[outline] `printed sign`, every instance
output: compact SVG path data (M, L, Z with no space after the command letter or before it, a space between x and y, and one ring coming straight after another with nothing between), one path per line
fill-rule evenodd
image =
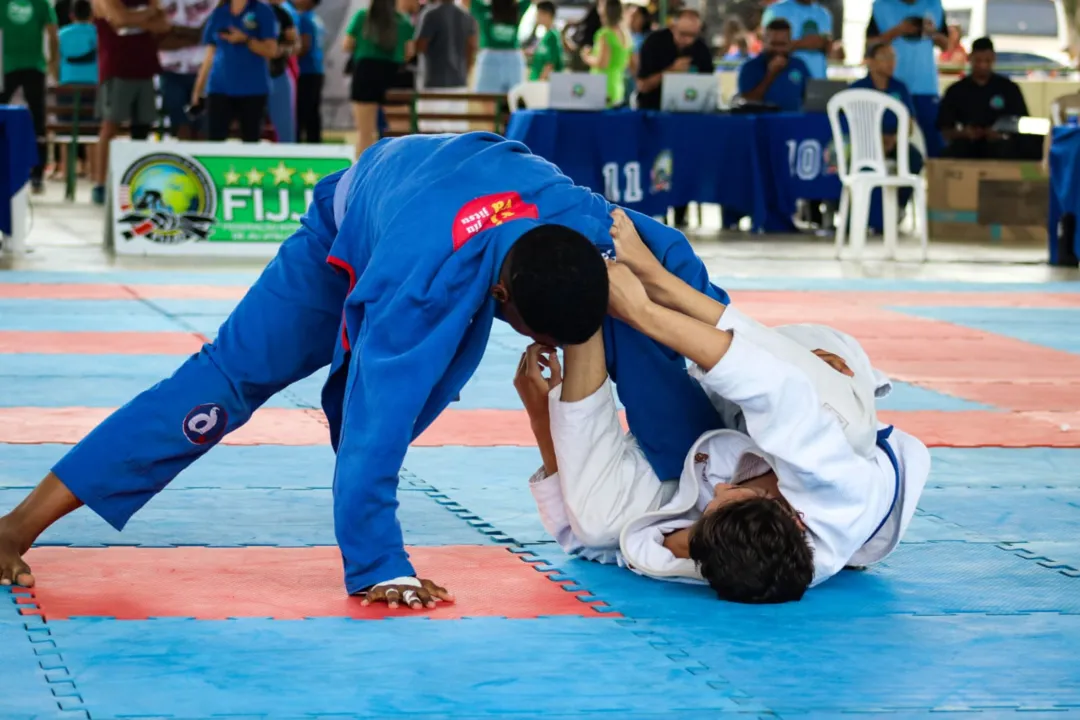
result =
M299 221L313 198L314 188L322 178L351 165L353 147L341 145L310 146L304 145L114 141L111 147L110 162L111 217L107 228L108 238L118 254L161 255L268 256L299 227Z

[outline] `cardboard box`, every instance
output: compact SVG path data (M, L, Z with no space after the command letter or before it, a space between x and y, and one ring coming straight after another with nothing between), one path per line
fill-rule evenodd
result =
M931 159L927 164L929 227L931 240L965 240L998 244L1045 244L1049 206L1049 179L1037 162Z

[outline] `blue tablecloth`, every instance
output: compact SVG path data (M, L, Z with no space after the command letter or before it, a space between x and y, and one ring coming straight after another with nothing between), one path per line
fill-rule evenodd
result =
M694 201L724 205L726 223L733 217L749 215L756 232L789 232L795 229L791 219L798 199L838 200L840 191L829 124L825 114L709 115L620 110L592 113L541 110L513 112L505 135L524 143L535 153L551 161L577 183L602 193L612 201L650 215L664 214L667 208Z
M1074 218L1080 219L1080 127L1072 126L1063 126L1054 129L1050 154L1050 203L1048 229L1049 243L1049 260L1052 265L1062 264L1061 249L1058 239L1059 223L1063 215L1072 214ZM1076 231L1076 222L1073 226L1072 248L1074 256L1080 256L1080 231Z
M0 232L10 235L12 230L10 199L29 181L31 169L38 163L37 143L32 118L27 108L19 106L0 106Z

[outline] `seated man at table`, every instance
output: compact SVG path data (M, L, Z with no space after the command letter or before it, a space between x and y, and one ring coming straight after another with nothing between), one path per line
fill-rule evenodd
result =
M759 55L743 63L738 73L738 94L746 102L771 104L786 112L797 112L801 110L810 73L804 61L792 56L792 32L789 22L779 18L770 22L765 28L765 50Z
M882 92L904 104L910 113L909 123L912 131L915 127L916 112L913 100L906 85L894 77L896 62L896 53L891 45L883 42L875 42L868 46L865 59L868 70L867 75L851 84L851 89L870 89ZM885 113L882 124L884 147L887 157L895 160L897 152L897 137L898 117L891 111ZM925 159L909 142L908 153L910 171L914 174L920 173ZM911 188L902 188L899 194L899 206L905 208L912 193Z
M992 40L984 37L973 42L970 58L970 74L950 86L941 101L939 109L938 126L946 140L945 157L972 159L1038 159L1041 149L1041 142L1032 143L1027 136L1008 136L994 129L995 122L1003 118L1028 116L1028 109L1019 86L1009 78L994 72L996 56ZM1029 147L1034 144L1036 148L1033 158Z
M638 92L637 107L644 110L659 110L661 106L663 76L668 73L685 73L712 74L715 69L711 51L702 36L703 21L699 12L692 9L684 9L675 14L671 27L654 31L645 38L638 53L636 88ZM687 205L673 207L674 226L682 228L687 227Z
M529 413L545 465L529 482L545 527L565 550L593 561L617 563L652 578L709 583L722 600L753 603L798 601L808 587L821 583L844 568L879 562L895 548L910 522L931 466L926 446L907 433L878 425L874 400L889 388L855 340L826 326L798 325L772 330L698 292L667 273L632 234L632 225L617 217L616 263L609 265L611 314L696 363L690 370L726 418L729 429L705 432L689 449L679 480L659 476L650 468L632 436L623 433L605 366L604 338L599 333L584 344L564 348L566 371L562 378L554 351L530 347L514 381ZM665 414L677 418L680 410L676 402ZM551 368L551 379L543 378L542 367Z

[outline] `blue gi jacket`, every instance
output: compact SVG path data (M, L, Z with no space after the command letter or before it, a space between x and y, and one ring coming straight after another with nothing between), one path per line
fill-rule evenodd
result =
M530 154L524 146L485 132L458 136L416 136L383 141L370 148L350 170L324 179L302 224L222 328L217 339L168 379L116 412L53 469L78 497L118 528L177 473L250 416L270 395L327 363L332 365L322 398L337 456L334 484L334 517L349 593L395 577L413 574L396 517L398 476L407 447L457 395L479 365L497 308L489 292L513 243L538 223L566 224L608 250L611 205L600 196L574 184L547 161ZM703 432L721 424L700 387L685 374L685 360L618 322L605 324L609 370L618 387L632 428L661 477L677 477L690 444ZM645 241L666 266L694 286L726 302L728 296L709 284L707 273L681 233L635 213L633 219Z

